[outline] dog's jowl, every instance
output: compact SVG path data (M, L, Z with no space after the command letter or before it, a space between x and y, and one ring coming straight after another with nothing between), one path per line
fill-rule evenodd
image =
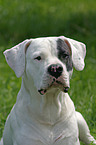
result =
M22 77L22 84L20 90L18 94L16 103L13 108L6 121L3 135L2 140L0 145L80 145L80 140L87 145L91 143L96 144L95 140L90 134L90 132L86 122L81 114L75 110L74 104L68 94L68 91L70 87L70 79L72 75L73 69L74 68L79 71L83 70L84 66L84 60L86 53L86 47L83 43L61 36L59 37L49 37L32 39L28 39L10 49L6 50L4 53L6 60L9 65L14 71L17 77Z

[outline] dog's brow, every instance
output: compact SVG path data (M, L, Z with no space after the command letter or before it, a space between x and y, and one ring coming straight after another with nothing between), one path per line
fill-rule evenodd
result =
M62 52L69 53L70 55L69 50L69 49L67 45L63 40L59 39L57 41L57 49Z
M34 52L33 55L33 57L39 56L44 57L45 55L45 58L47 54L43 52L37 51L39 52Z
M61 60L61 58L65 57L63 56L68 56L68 57L67 61L66 59L63 59L63 61L66 65L67 69L67 71L71 71L73 67L72 62L72 60L70 54L69 49L66 43L64 43L66 42L60 39L58 39L57 42L58 58Z

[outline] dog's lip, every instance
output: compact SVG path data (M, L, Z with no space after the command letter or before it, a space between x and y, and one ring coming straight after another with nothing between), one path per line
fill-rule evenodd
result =
M44 95L47 91L47 89L41 89L37 91L42 95ZM69 87L64 87L63 89L64 93L67 93L69 89Z
M45 94L47 90L45 89L41 89L37 91L42 95L44 95Z
M42 88L39 90L37 91L42 95L43 95L53 86L57 88L59 88L58 85L61 86L62 86L63 89L61 90L65 92L63 93L67 93L70 87L68 86L66 86L60 81L53 79L52 83L50 85L49 84L47 88Z
M69 87L64 87L64 92L67 93L69 89Z

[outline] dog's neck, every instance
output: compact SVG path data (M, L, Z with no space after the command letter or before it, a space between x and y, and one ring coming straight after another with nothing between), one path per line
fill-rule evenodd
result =
M31 79L31 85L30 83L26 83L28 80L24 78L22 80L22 84L21 89L19 94L19 98L18 97L17 101L19 104L19 99L23 101L23 104L27 105L25 107L26 108L28 112L27 114L30 113L32 117L34 114L34 118L35 118L40 121L38 122L50 124L52 125L61 120L63 120L67 118L71 114L72 110L72 107L74 111L74 105L71 100L67 93L66 94L61 91L59 90L61 89L54 88L50 90L44 95L40 95L35 86L33 84ZM24 110L26 109L21 109ZM21 106L23 107L25 106Z

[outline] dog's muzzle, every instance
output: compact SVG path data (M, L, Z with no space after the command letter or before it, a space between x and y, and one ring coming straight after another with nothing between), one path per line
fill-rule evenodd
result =
M49 66L47 70L49 74L52 78L52 81L50 85L49 86L49 87L54 86L62 85L63 86L63 90L66 94L68 91L69 87L64 87L64 86L60 80L59 81L59 77L61 77L63 71L63 67L59 64L53 64ZM44 89L43 88L37 91L42 95L44 95L47 91L48 88Z

